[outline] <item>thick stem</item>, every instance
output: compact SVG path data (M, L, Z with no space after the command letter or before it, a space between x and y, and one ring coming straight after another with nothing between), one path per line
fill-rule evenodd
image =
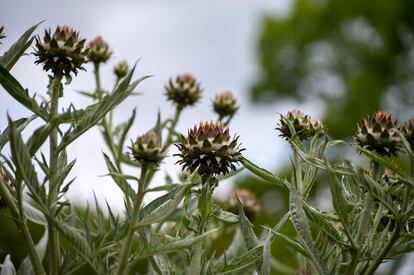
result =
M197 235L200 235L204 233L205 227L208 219L209 213L208 204L209 206L209 197L211 196L210 191L211 191L209 181L210 177L206 180L203 180L203 184L201 192L200 200L198 209L199 209L201 217L200 218L200 222L198 226L198 230ZM196 275L201 274L202 266L202 255L203 241L198 241L194 246L192 252L191 260L189 270L189 274Z
M116 274L120 275L124 274L124 272L127 266L128 262L129 253L132 245L133 235L134 237L136 223L138 222L138 218L141 206L145 193L145 179L147 174L148 168L145 164L141 168L141 174L138 186L138 190L134 200L133 211L128 228L127 237L123 245L121 253L119 265Z
M58 171L57 171L59 152L57 149L58 145L58 129L56 125L52 130L49 136L50 142L50 159L49 163L50 167L49 172L49 195L48 199L52 214L53 213L56 205L56 201L58 196ZM60 257L59 238L58 233L55 227L49 222L48 227L49 237L50 259L50 274L55 275L59 273L60 261ZM58 104L60 95L61 83L61 77L55 76L52 81L51 94L51 98L50 121L54 120L58 113Z

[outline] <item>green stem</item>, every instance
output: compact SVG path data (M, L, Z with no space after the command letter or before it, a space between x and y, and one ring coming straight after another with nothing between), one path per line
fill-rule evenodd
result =
M50 159L49 163L50 167L49 172L49 195L48 199L52 214L53 213L56 205L56 201L58 196L58 173L57 169L58 163L59 151L57 150L58 146L58 127L54 126L49 136L50 142ZM55 227L50 223L48 225L49 238L50 258L50 274L55 275L59 273L60 262L60 258L59 239L58 233ZM55 76L52 81L51 94L51 98L50 121L54 120L58 114L58 104L60 95L61 83L61 77Z
M101 88L100 73L100 68L99 63L94 63L94 71L96 86L96 93L98 101L101 101L103 96L103 93Z
M17 227L22 234L27 251L33 267L33 269L36 275L46 275L42 265L41 260L36 250L35 245L31 236L27 225L26 218L21 214L22 210L20 212L12 196L6 186L6 184L0 177L0 192L1 196L5 201L8 208L12 215L15 219Z
M162 153L165 153L171 145L173 142L173 138L176 126L179 120L182 110L183 110L182 107L177 107L173 118L171 122L171 125L168 132L167 137L162 149ZM148 174L146 181L146 187L148 187L156 171L155 170L151 170Z
M138 222L139 214L141 206L145 193L145 181L148 170L148 168L145 164L141 168L141 174L140 179L138 185L138 190L134 200L133 211L128 228L127 237L123 245L119 265L116 274L120 275L124 274L124 272L128 264L128 260L129 254L132 244L133 236L134 236L136 223Z
M166 141L163 146L162 152L166 152L171 144L172 144L176 126L178 122L182 109L181 107L177 107L175 112L173 120L171 121L171 125L167 136Z
M209 183L210 177L206 180L203 180L203 184L200 198L199 207L198 207L201 215L199 224L198 229L197 236L203 234L205 229L209 214L209 197L211 196ZM194 246L192 253L190 265L189 270L189 274L197 275L201 274L202 266L201 262L202 258L202 254L203 242L199 240Z

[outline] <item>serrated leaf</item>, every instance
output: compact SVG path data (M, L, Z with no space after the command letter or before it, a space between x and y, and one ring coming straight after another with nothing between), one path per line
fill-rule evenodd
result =
M129 184L128 181L124 178L113 175L111 175L113 179L118 186L122 191L123 193L127 198L129 202L135 197L135 192ZM115 165L112 162L109 157L104 153L103 152L104 157L108 170L110 173L119 174L119 172Z
M131 79L135 68L135 66L130 72L123 80L115 89L111 94L107 96L100 102L98 107L94 111L83 117L76 123L74 128L63 136L60 144L58 147L58 151L62 150L81 135L89 129L94 126L109 112L127 98L139 83L149 77L147 76L143 77L135 81L130 84Z
M324 263L320 257L314 245L314 243L304 209L303 208L302 201L293 185L291 185L290 192L290 208L291 218L298 234L301 239L306 250L315 267L320 274L326 274L325 270Z
M254 248L248 251L242 255L231 259L232 260L229 260L225 266L218 269L215 274L219 274L223 275L225 274L229 274L236 271L241 270L253 264L262 258L263 252L263 245L259 245Z
M35 271L34 270L30 259L28 255L21 263L17 272L18 275L35 275ZM45 255L47 247L48 241L48 232L46 229L45 232L43 236L38 243L35 248L40 260L42 261Z
M288 188L290 184L286 179L278 177L265 169L261 168L245 158L244 157L241 161L244 167L250 171L257 176L271 183Z
M155 199L143 208L140 213L140 220L137 227L140 227L161 221L167 217L175 210L186 194L191 187L191 184L184 185L180 185L168 193Z
M24 143L20 134L18 133L14 124L9 117L10 136L11 150L13 162L19 175L22 177L30 191L30 194L35 201L39 206L44 206L44 202L46 201L46 194L44 186L40 185L38 181L36 172L32 163L31 157L28 149Z
M11 259L10 255L7 255L1 267L0 275L16 275L16 271L14 266L11 260Z
M213 213L213 216L217 219L224 222L233 223L238 223L239 221L239 216L227 211L219 209L218 213Z
M274 235L279 237L285 241L296 251L300 253L305 256L309 257L309 255L305 248L304 248L302 244L301 244L297 241L289 236L283 234L277 231L272 230L274 229L267 228L268 230L274 234Z
M390 211L396 220L400 219L399 218L398 210L396 208L392 199L390 195L381 185L365 172L361 171L362 174L366 184L365 186L370 193L371 193L373 197L380 201Z
M136 109L134 108L132 112L131 116L127 121L123 127L122 132L119 139L118 145L118 156L120 156L122 155L122 151L124 148L126 138L129 131L132 125L135 120L136 114Z
M36 101L28 95L28 91L24 89L20 83L2 66L0 64L0 83L3 87L5 91L20 103L40 117L47 121L49 117L48 113L38 105Z
M137 254L137 258L142 258L147 257L158 254L162 254L171 252L178 251L189 248L196 243L201 241L209 236L219 229L214 229L200 235L183 239L175 239L167 235L162 235L158 234L153 239L152 237L150 243L145 245L144 247L140 247Z
M22 118L14 121L16 128L19 133L23 131L30 123L32 121L38 116L34 115L33 116L26 118ZM0 135L0 151L6 145L9 140L9 127L7 127Z
M357 150L363 153L373 161L386 167L395 173L401 176L406 176L404 173L396 163L372 151L371 151L359 146L355 146Z
M27 142L26 145L28 147L30 155L33 156L40 148L44 143L54 128L54 127L55 126L48 123L44 125L35 130Z
M3 67L9 71L10 71L15 64L18 60L25 52L27 48L29 48L32 43L33 39L32 34L39 24L41 24L43 21L28 29L0 58L0 63Z

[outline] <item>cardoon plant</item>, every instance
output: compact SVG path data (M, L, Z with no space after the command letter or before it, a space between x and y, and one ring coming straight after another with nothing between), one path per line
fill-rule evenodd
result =
M127 61L122 61L113 66L114 81L112 89L101 86L101 73L112 56L112 47L99 36L87 43L78 32L67 26L58 26L54 32L47 28L43 37L33 36L37 24L25 32L0 58L0 84L8 94L32 113L29 117L16 119L9 116L7 127L2 127L0 134L0 201L1 219L12 219L25 245L27 256L16 269L18 274L231 274L237 272L244 274L374 274L382 263L412 252L414 235L412 188L414 184L414 117L401 125L390 113L379 111L363 119L355 128L352 143L331 139L326 125L297 109L280 116L275 128L291 148L291 171L288 177L282 177L256 165L243 156L245 150L231 122L239 108L236 98L228 91L217 95L212 102L215 119L200 122L183 134L177 130L180 116L201 101L202 85L191 73L179 74L166 82L164 94L176 110L170 118L159 114L152 129L143 129L140 136L129 132L137 117L135 108L127 121L118 124L112 119L117 106L134 94L134 90L145 77L134 80L135 65L130 67ZM110 177L123 194L124 213L115 213L108 203L105 208L95 200L95 210L79 208L65 196L75 180L67 178L76 161L68 159L67 151L71 144L92 127L97 127L102 135L104 158ZM224 203L217 203L212 194L221 181L239 173L243 168L262 179L265 185L285 189L289 194L289 210L271 225L252 224L248 219L255 219L263 208L254 190L237 190ZM42 101L20 83L9 71L33 43L36 62L49 75L48 96ZM70 97L74 94L67 92L71 79L90 65L94 68L95 90L79 92L93 101L87 108L63 107L59 105L61 97ZM168 174L163 182L153 183L154 174L163 171L164 159L173 157L182 173L175 182ZM332 209L329 213L318 208L312 196L317 186L331 190ZM285 246L278 247L296 259L293 267L276 260L272 254L272 244L276 238L283 240ZM343 145L360 153L352 160L334 160L325 151ZM15 274L17 263L8 254L0 267L1 274ZM29 221L44 228L44 236L35 244ZM213 242L230 236L233 240L221 250L216 249ZM148 193L164 192L147 204L145 199ZM42 125L30 133L28 126L37 119ZM294 235L283 231L287 223L294 227ZM4 28L0 26L0 39L4 39ZM126 174L125 166L132 168L133 174Z

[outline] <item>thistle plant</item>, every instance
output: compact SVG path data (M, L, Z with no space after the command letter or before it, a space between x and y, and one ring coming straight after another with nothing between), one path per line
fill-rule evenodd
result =
M0 83L6 92L32 113L28 118L8 118L8 124L0 133L0 198L1 218L13 220L25 245L27 256L17 269L17 274L226 274L238 272L245 274L348 274L374 274L383 262L392 260L413 251L413 196L414 171L413 140L414 118L401 124L389 113L380 110L356 124L352 143L331 139L324 123L296 109L280 116L275 128L292 149L290 177L283 177L260 167L246 158L239 136L229 132L238 131L229 124L239 107L231 92L223 92L214 98L212 107L218 120L206 120L195 125L185 135L176 129L183 111L201 101L202 85L192 74L181 74L168 81L163 92L175 109L171 117L158 113L153 127L139 136L129 132L137 117L135 108L126 122L116 123L113 114L120 103L135 95L134 90L145 77L134 80L135 65L130 67L127 61L121 61L111 69L114 74L113 88L102 87L100 73L112 56L111 46L100 36L87 43L72 27L58 26L53 33L49 27L42 38L33 34L38 24L28 30L0 58ZM124 212L116 213L108 203L105 210L95 199L94 210L81 208L67 198L66 193L77 180L67 178L76 162L66 155L72 143L94 126L102 133L103 155L110 177L123 194ZM212 193L222 181L238 174L243 168L261 179L264 185L285 189L289 194L289 210L271 225L252 224L249 220L261 213L260 199L255 196L256 190L239 190L233 193L226 204L219 205ZM49 75L48 96L42 101L22 85L9 71L33 43L36 62ZM86 108L78 109L74 105L60 106L60 98L75 96L68 91L71 79L91 66L95 79L95 90L78 92L92 100ZM318 186L330 189L333 209L327 212L315 207L313 194ZM178 177L167 174L164 181L153 182L154 175L163 171L164 159L171 157L183 173ZM285 241L279 248L296 259L294 266L286 266L272 256L272 244L277 238ZM351 160L333 160L325 151L340 145L361 153ZM8 254L0 267L1 274L14 274L16 264ZM44 228L44 235L36 244L33 239L32 222ZM229 236L232 242L219 251L213 243ZM145 200L148 193L164 191L149 203ZM41 126L30 132L32 121L40 121ZM283 230L290 224L294 229L293 234ZM4 37L1 26L0 39Z

